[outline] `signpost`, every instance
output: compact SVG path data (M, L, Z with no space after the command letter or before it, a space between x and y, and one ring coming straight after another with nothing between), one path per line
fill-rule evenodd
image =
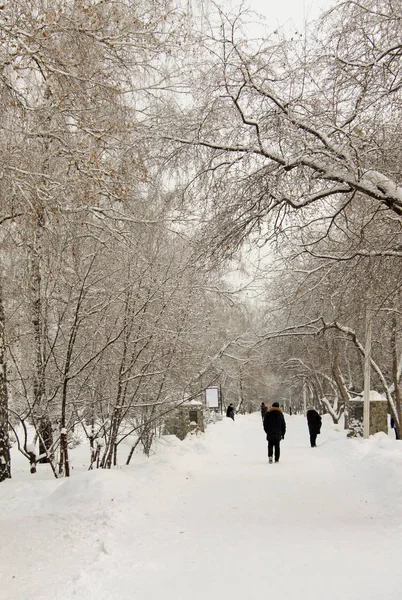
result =
M220 405L220 391L219 387L215 386L213 387L209 387L205 389L205 402L207 407L211 409L219 409Z

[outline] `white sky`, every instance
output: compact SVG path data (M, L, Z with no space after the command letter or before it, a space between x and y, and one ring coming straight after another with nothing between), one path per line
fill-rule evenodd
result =
M249 8L265 18L267 31L262 30L257 26L252 31L252 36L259 37L271 32L279 27L284 26L286 30L293 29L302 31L305 23L315 19L324 11L336 4L337 0L217 0L217 3L224 8L230 8L234 10L238 7ZM204 2L204 7L207 0L200 0Z
M287 24L292 23L297 27L302 28L304 21L310 21L318 17L321 12L336 4L336 0L248 0L248 3L253 10L265 16L266 20L268 26L276 27Z

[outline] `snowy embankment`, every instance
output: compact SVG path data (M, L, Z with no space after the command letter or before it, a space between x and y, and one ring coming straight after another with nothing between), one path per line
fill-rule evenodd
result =
M402 443L382 433L367 440L347 440L341 426L334 426L326 416L317 449L310 449L305 418L286 416L288 429L279 464L269 465L259 413L231 420L227 419L210 426L205 435L195 436L182 442L171 436L160 441L156 453L149 460L137 454L134 465L111 471L80 471L87 448L80 446L72 452L75 468L70 480L52 480L48 467L42 465L36 477L26 473L27 466L14 454L14 479L0 485L1 534L0 597L5 600L161 600L237 600L271 598L277 600L400 599L399 578L402 558Z

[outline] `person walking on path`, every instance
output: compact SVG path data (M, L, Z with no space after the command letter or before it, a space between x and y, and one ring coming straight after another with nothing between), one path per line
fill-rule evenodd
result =
M266 406L264 402L262 402L261 405L260 409L261 413L262 420L264 419L266 412L267 414L268 407Z
M268 462L273 463L273 455L274 453L275 463L279 462L280 454L280 441L284 439L286 431L286 424L283 413L277 402L274 402L271 408L268 409L264 417L263 426L268 442Z
M226 416L235 420L234 416L235 414L234 407L232 403L230 403L228 407L226 412Z
M398 432L395 421L392 415L391 418L390 424L391 428L393 428L395 432L395 436L397 440L399 439Z
M313 408L309 408L306 413L308 426L310 435L310 444L312 448L316 446L316 439L318 434L320 434L321 430L322 419L318 412Z

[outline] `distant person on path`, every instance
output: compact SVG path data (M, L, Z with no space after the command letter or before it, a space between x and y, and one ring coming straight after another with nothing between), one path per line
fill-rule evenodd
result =
M235 415L234 407L232 403L230 403L228 407L226 412L226 416L235 420L234 414Z
M267 414L268 408L263 401L260 408L261 414L262 419L264 419L266 412Z
M397 430L395 421L393 417L391 415L391 420L390 424L391 428L393 428L395 432L395 436L397 440L399 439L398 432Z
M277 402L274 402L271 408L268 409L264 417L263 426L268 442L268 459L269 463L273 463L273 455L274 453L275 463L279 462L280 454L280 441L284 438L286 431L286 425L283 413Z
M313 408L309 408L306 413L308 426L310 435L310 444L312 448L316 446L316 439L318 434L320 434L321 430L322 419L318 412Z

